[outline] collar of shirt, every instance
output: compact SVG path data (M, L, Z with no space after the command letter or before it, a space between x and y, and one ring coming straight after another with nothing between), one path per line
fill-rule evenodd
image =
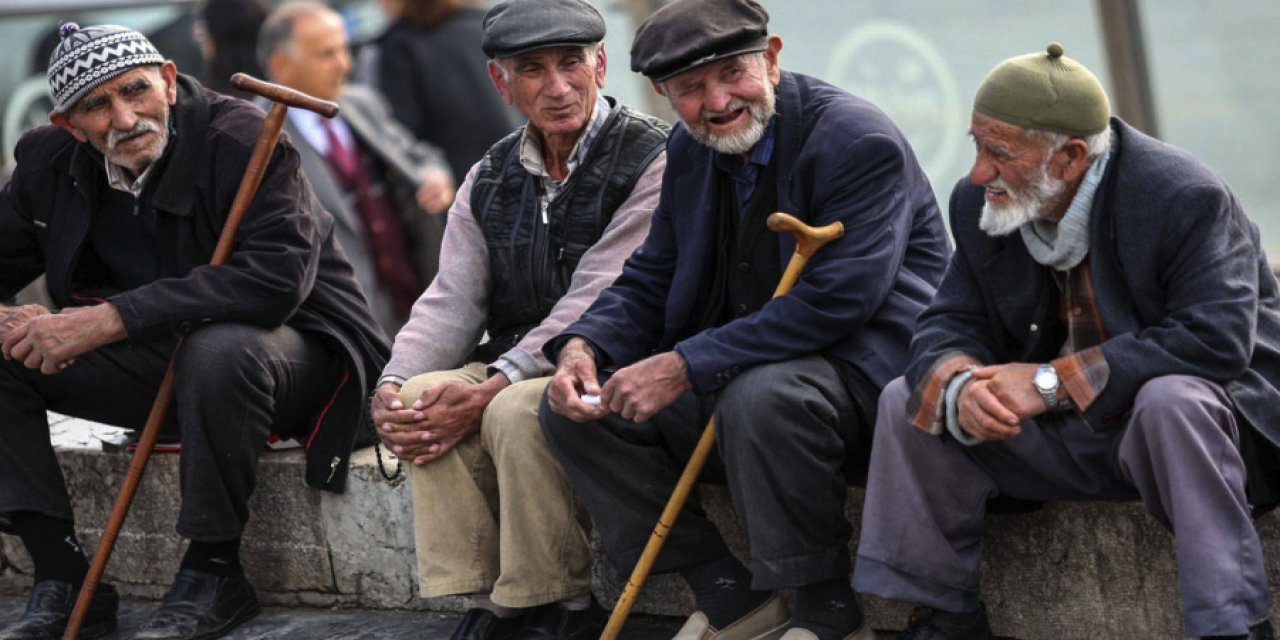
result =
M775 145L775 130L778 117L776 113L769 121L761 137L751 149L745 160L739 155L733 154L715 153L714 160L717 169L730 177L733 181L740 205L744 210L754 192L761 174L771 160Z
M136 178L131 178L127 170L123 167L113 163L104 156L104 164L108 185L113 189L129 193L136 198L140 196L158 161L153 162ZM167 147L162 151L162 155L167 154L177 136L176 130L170 121Z
M545 167L540 137L532 133L532 128L526 125L521 142L520 163L529 173L542 179L543 185L548 196L554 197L554 194L584 160L592 142L603 126L611 111L611 106L603 96L598 94L588 125L578 139L567 160L568 172L563 180L557 181L551 178Z
M324 117L314 112L303 109L290 109L287 114L303 139L321 156L327 156L329 149L329 143L324 124ZM349 150L355 143L354 135L345 121L341 116L335 116L331 121L336 135Z

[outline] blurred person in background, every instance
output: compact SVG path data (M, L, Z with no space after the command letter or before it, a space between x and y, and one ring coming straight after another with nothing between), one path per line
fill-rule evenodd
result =
M251 98L251 94L239 92L231 86L230 79L235 72L242 72L258 78L263 77L262 69L258 62L255 49L258 33L267 14L266 0L207 0L201 5L195 31L195 35L205 58L204 76L202 80L205 86L218 92L247 99Z
M464 176L470 167L494 143L518 126L518 117L490 87L486 60L480 47L482 20L486 10L465 0L381 0L384 11L400 9L387 31L377 41L376 84L391 105L395 117L418 138L442 148L455 176Z
M453 199L453 178L438 149L417 140L394 119L385 100L372 89L347 83L351 60L344 23L340 15L322 3L306 0L286 3L271 11L263 26L258 44L259 58L269 80L339 104L342 113L331 120L302 109L290 110L284 129L299 151L302 166L321 203L337 219L337 237L351 260L375 316L388 335L394 335L407 318L412 304L437 272L446 210Z

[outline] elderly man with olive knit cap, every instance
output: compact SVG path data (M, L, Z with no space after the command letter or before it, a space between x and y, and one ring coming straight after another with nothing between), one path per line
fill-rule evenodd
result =
M1259 234L1222 178L1190 154L1150 138L1111 115L1108 100L1096 77L1052 43L1047 50L1005 60L988 75L975 97L970 130L977 150L973 168L951 194L950 215L957 248L937 296L918 324L906 377L890 384L881 397L854 581L860 591L920 604L901 638L939 640L992 638L978 591L984 504L998 494L1038 501L1136 498L1175 535L1185 633L1198 638L1271 638L1266 571L1250 512L1275 505L1275 466L1259 464L1280 440L1280 315L1276 283L1259 243Z

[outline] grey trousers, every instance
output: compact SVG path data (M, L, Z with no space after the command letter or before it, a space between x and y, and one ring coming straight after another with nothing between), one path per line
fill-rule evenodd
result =
M1127 425L1113 431L1095 432L1074 414L1053 414L1022 422L1022 434L1004 442L965 447L952 440L933 436L911 427L904 412L909 390L901 378L889 384L881 398L854 582L856 590L951 611L970 610L978 605L981 546L985 502L998 493L1029 500L1073 500L1141 498L1147 511L1174 532L1186 634L1193 637L1239 634L1268 615L1268 586L1259 539L1252 525L1244 488L1244 466L1236 447L1238 430L1230 401L1220 386L1192 376L1165 376L1148 381L1138 393Z
M315 392L334 381L339 359L317 340L288 327L268 329L239 324L212 324L188 335L175 362L175 399L165 428L181 435L180 477L183 500L177 519L177 533L191 540L220 541L239 538L249 517L247 503L256 483L256 462L270 433L290 434L302 430L310 413L330 394ZM31 511L70 520L74 519L65 483L50 442L46 410L139 430L145 423L174 346L174 340L147 344L114 343L78 357L73 365L58 374L47 376L11 361L0 360L0 513Z
M845 515L846 477L861 474L862 469L848 469L849 460L861 460L869 424L861 424L859 409L832 365L817 355L791 361L757 366L740 375L713 399L687 393L646 423L637 423L614 415L582 425L552 412L544 399L539 415L547 440L578 495L592 516L612 565L625 575L636 563L709 417L715 412L718 454L708 461L701 480L727 484L752 550L753 587L759 591L798 586L849 575L851 526ZM718 531L702 510L696 492L685 505L653 569L655 573L674 571L728 554Z

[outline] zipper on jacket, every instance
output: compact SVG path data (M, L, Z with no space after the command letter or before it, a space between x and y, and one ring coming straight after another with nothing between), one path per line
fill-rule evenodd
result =
M325 484L330 484L333 480L335 476L341 461L341 457L336 456L332 458L330 466L330 473L327 479Z

